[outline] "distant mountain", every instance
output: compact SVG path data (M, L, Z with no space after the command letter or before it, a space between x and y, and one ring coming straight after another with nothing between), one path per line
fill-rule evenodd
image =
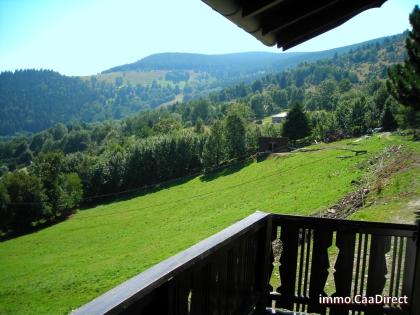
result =
M259 52L245 52L243 53L238 53L215 55L210 55L187 53L165 53L155 54L144 58L134 63L115 67L105 71L102 73L109 73L119 71L142 71L165 70L171 71L178 70L190 70L198 72L207 72L211 74L216 74L220 72L226 72L230 73L234 72L241 73L257 72L269 69L274 65L290 65L302 60L311 53L287 53L283 54L279 53Z
M167 71L185 71L206 72L219 78L234 74L241 76L249 75L250 73L273 72L280 71L295 66L304 61L313 61L331 57L339 53L345 53L365 45L381 43L388 37L384 37L360 43L318 52L289 52L281 53L259 52L249 52L213 55L186 53L172 53L174 52L154 54L144 58L136 62L119 66L103 71L102 74L107 74L115 72L119 72L138 71L142 72L162 70Z
M276 53L254 52L220 55L209 55L174 53L166 53L149 56L135 63L112 68L99 75L84 77L67 77L53 71L41 70L26 70L0 73L0 136L15 135L19 133L35 132L49 128L58 123L81 122L91 122L128 117L142 110L146 110L208 96L212 92L217 92L243 82L250 83L271 73L277 73L288 68L296 67L300 63L330 58L332 65L358 76L360 81L370 77L386 78L386 69L391 64L402 61L403 55L405 33L395 36L381 38L358 44L320 52L302 53ZM338 55L349 54L346 64L339 64ZM305 74L311 69L307 69L300 74L301 80L297 80L296 87L300 84Z

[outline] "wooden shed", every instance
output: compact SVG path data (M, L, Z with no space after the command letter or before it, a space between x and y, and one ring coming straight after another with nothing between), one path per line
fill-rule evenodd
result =
M288 145L289 139L286 137L260 137L259 140L259 152L267 152L267 151L275 153L281 152L285 152L289 151L289 149Z

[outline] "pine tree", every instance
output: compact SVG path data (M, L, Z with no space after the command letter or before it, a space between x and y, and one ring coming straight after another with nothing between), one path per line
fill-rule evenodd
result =
M288 114L284 123L283 128L283 136L290 138L291 140L295 140L303 138L310 134L310 129L307 116L303 111L301 104L296 103L292 108Z
M218 166L222 163L225 158L226 154L226 142L224 134L223 126L221 121L216 121L211 129L211 133L207 139L204 146L202 156L205 169L210 169Z
M408 55L408 58L403 65L395 65L389 69L389 79L387 82L387 86L389 91L394 97L397 100L402 104L413 108L417 111L420 110L420 11L418 6L416 5L413 11L410 15L409 19L412 26L412 31L410 31L406 40L406 47Z
M392 131L396 129L397 129L398 125L396 119L395 119L390 107L388 106L386 106L383 113L381 125L382 125L384 131Z
M229 154L230 158L240 158L244 156L246 152L246 148L245 137L246 131L245 122L243 118L236 113L230 113L226 118L225 123L226 133L225 135L228 148L227 147Z

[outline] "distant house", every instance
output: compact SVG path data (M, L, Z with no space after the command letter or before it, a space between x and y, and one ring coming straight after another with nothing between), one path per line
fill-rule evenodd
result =
M272 118L272 122L273 124L280 123L286 119L288 113L286 112L282 112L275 115L272 115L271 118Z
M260 137L259 140L259 152L271 152L275 153L280 152L285 152L289 151L288 142L288 138L286 137Z

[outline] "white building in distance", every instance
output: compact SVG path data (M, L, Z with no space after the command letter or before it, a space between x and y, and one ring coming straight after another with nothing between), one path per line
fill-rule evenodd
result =
M273 125L274 124L283 122L286 118L288 113L286 112L282 112L275 115L273 115L271 116L272 120Z

